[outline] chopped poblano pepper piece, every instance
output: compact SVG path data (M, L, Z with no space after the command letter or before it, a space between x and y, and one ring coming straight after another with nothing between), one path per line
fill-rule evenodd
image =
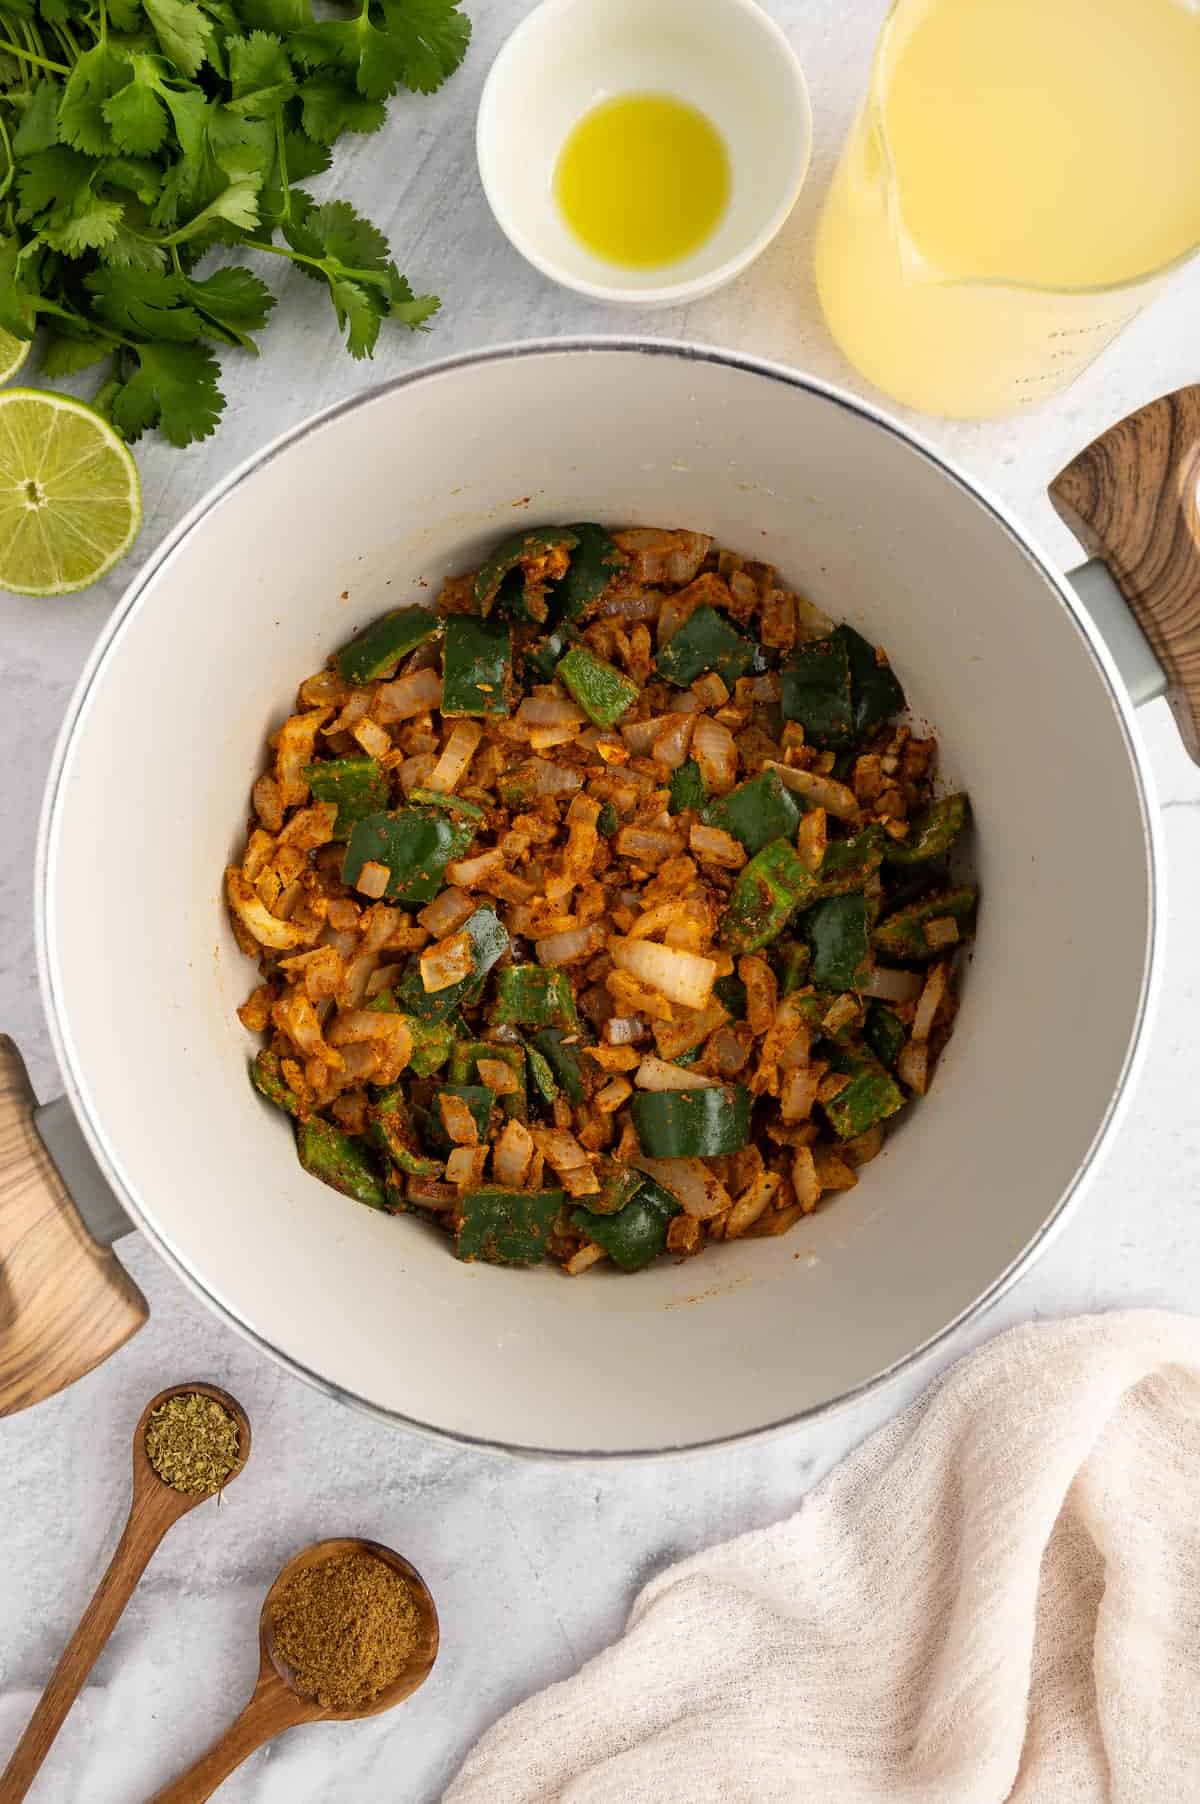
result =
M341 870L344 883L353 887L366 862L377 862L387 867L389 876L384 899L419 904L431 902L443 888L447 863L465 854L474 836L474 822L454 820L440 809L410 806L391 813L375 813L354 824Z
M506 577L514 570L522 570L528 618L544 621L547 614L545 591L550 582L560 580L567 568L567 555L579 542L575 530L565 527L537 527L513 535L501 543L479 569L475 578L473 596L479 614L488 614Z
M811 950L807 944L792 940L779 947L779 993L786 996L803 987L808 981L808 975L811 959Z
M321 1118L313 1116L297 1123L297 1144L299 1161L307 1172L342 1193L372 1208L384 1209L386 1200L383 1182L363 1140L349 1135Z
M511 637L509 627L501 622L462 615L447 616L443 652L443 689L441 712L444 717L506 715L510 710L513 686Z
M605 838L611 837L618 831L620 824L620 818L612 802L607 801L602 804L596 824L598 833Z
M906 705L905 693L890 666L873 645L848 625L836 629L836 635L842 637L849 658L853 696L854 736L860 741L875 728L902 711Z
M793 839L800 822L802 812L775 770L765 770L708 805L704 815L707 824L726 831L741 842L751 857L771 841L778 838Z
M830 638L798 644L783 667L781 674L781 709L784 719L801 723L807 742L834 751L849 746L854 736L854 721L849 653L844 640L836 631Z
M882 827L876 822L871 822L858 834L850 838L829 841L817 876L818 894L822 899L862 890L881 865L887 840Z
M509 1191L497 1186L486 1186L467 1192L460 1203L461 1215L456 1238L456 1256L465 1261L477 1259L492 1263L526 1265L538 1263L544 1258L549 1234L565 1200L562 1190L545 1190L534 1192Z
M420 788L410 791L409 800L413 804L439 808L461 819L477 823L486 820L486 810L479 805L456 795Z
M568 625L564 624L559 626L535 644L525 648L522 654L525 665L533 668L544 682L552 681L558 664L576 641L576 636Z
M737 679L747 673L755 659L756 645L736 630L726 618L710 606L704 605L696 609L678 629L656 657L656 668L661 676L680 687L686 687L707 671L716 672L731 692Z
M359 686L391 675L402 658L434 635L441 623L439 617L431 610L415 605L390 612L371 624L336 655L336 666L340 675L348 682Z
M534 1028L558 1027L570 1030L579 1025L568 974L560 968L526 964L505 966L497 975L495 999L489 1017L495 1025L505 1024Z
M894 1114L903 1106L905 1098L892 1076L871 1053L862 1048L836 1047L829 1052L831 1070L848 1076L850 1081L833 1099L822 1105L832 1127L841 1139L851 1139Z
M610 1159L604 1161L600 1172L601 1190L588 1198L588 1207L591 1212L606 1216L615 1215L624 1209L638 1190L643 1180L643 1175L633 1167L622 1165Z
M575 1208L571 1215L572 1225L603 1249L618 1268L627 1273L641 1270L666 1250L668 1223L682 1209L677 1199L651 1179L643 1176L634 1195L616 1215L604 1215L582 1207Z
M878 999L873 999L868 1006L863 1036L869 1048L884 1066L890 1070L894 1069L906 1038L905 1028L894 1011Z
M491 907L480 907L464 924L462 929L471 939L475 970L468 976L440 991L426 992L421 977L418 959L414 956L395 988L396 1001L403 1012L426 1023L448 1022L463 1004L477 1000L482 991L487 974L510 945L508 933Z
M688 759L671 772L669 812L674 815L687 808L702 814L707 802L707 792L700 766L694 760Z
M279 1056L264 1048L256 1056L250 1067L250 1075L253 1086L266 1100L293 1116L299 1115L300 1100L283 1078Z
M810 978L816 986L838 992L857 991L867 982L871 970L870 939L866 899L861 893L829 897L807 910L802 919L802 926L812 951Z
M730 974L716 979L713 985L713 996L727 1011L731 1019L740 1020L745 1018L747 999L746 985L735 975Z
M672 1062L683 1068L688 1068L695 1065L703 1055L704 1048L701 1044L675 1056Z
M965 826L968 813L968 797L963 793L956 793L935 801L912 822L909 836L904 841L888 843L883 854L888 865L913 866L945 856Z
M555 615L562 622L576 619L605 592L617 573L629 562L604 528L596 523L576 523L571 529L577 540L566 574L557 585L553 603Z
M817 893L817 885L788 840L780 837L764 846L739 873L729 898L721 928L721 939L731 951L739 953L755 951L776 938L796 910L809 904Z
M303 772L315 801L335 804L338 810L334 828L334 838L340 840L347 839L355 825L372 814L386 810L390 797L390 783L387 775L373 758L355 757L316 762L307 766Z
M923 930L928 922L947 917L952 918L964 928L969 927L977 902L977 891L972 886L964 886L932 895L887 917L874 928L873 941L876 950L886 958L903 961L925 961L944 954L945 948L930 947Z
M551 1064L535 1045L525 1042L525 1051L528 1063L529 1077L538 1095L545 1104L552 1104L560 1092ZM558 1030L544 1030L552 1033Z
M672 1091L636 1091L630 1108L642 1151L649 1158L714 1157L740 1150L749 1138L750 1094L743 1086L730 1085Z
M557 665L556 675L592 722L602 728L610 727L638 700L639 688L611 664L597 657L584 645L575 645Z
M440 1177L443 1170L443 1161L425 1156L409 1113L402 1086L397 1084L383 1090L368 1110L368 1134L373 1143L401 1170L412 1175Z
M439 1085L426 1118L426 1138L432 1149L448 1154L456 1144L445 1131L437 1104L437 1097L443 1094L458 1098L466 1104L476 1125L481 1143L487 1140L492 1108L496 1100L495 1094L485 1086L451 1083Z
M572 1104L582 1103L586 1097L579 1047L574 1041L565 1041L563 1028L547 1027L530 1035L534 1046L547 1062L558 1085Z

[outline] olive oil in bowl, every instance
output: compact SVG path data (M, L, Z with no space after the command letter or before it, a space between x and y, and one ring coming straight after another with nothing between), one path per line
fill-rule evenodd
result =
M701 247L714 231L727 210L731 189L730 158L722 136L700 109L664 93L628 93L600 103L582 117L565 140L554 174L554 192L560 211L576 237L596 256L626 269L651 269L679 262Z

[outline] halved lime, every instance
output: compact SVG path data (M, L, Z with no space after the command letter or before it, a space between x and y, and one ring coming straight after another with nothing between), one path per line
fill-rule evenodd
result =
M19 339L0 328L0 383L6 382L22 367L28 356L32 346L32 341Z
M83 589L103 576L127 552L141 524L140 483L131 451L105 418L82 402L54 392L18 388L0 392L0 588L33 596L59 595Z

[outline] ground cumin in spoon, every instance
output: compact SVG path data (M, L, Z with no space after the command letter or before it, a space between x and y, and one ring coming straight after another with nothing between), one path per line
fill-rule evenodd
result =
M402 1675L419 1643L420 1617L409 1584L393 1567L365 1551L356 1551L307 1567L295 1574L277 1598L272 1617L275 1655L291 1669L296 1690L329 1709L341 1711L363 1710Z

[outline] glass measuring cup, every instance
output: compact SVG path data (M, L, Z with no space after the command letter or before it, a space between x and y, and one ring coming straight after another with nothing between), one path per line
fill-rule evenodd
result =
M870 86L848 135L820 219L815 253L818 288L828 324L844 353L868 379L904 404L956 418L1004 413L1037 403L1069 386L1200 245L1200 5L1194 0L893 0L877 45Z

